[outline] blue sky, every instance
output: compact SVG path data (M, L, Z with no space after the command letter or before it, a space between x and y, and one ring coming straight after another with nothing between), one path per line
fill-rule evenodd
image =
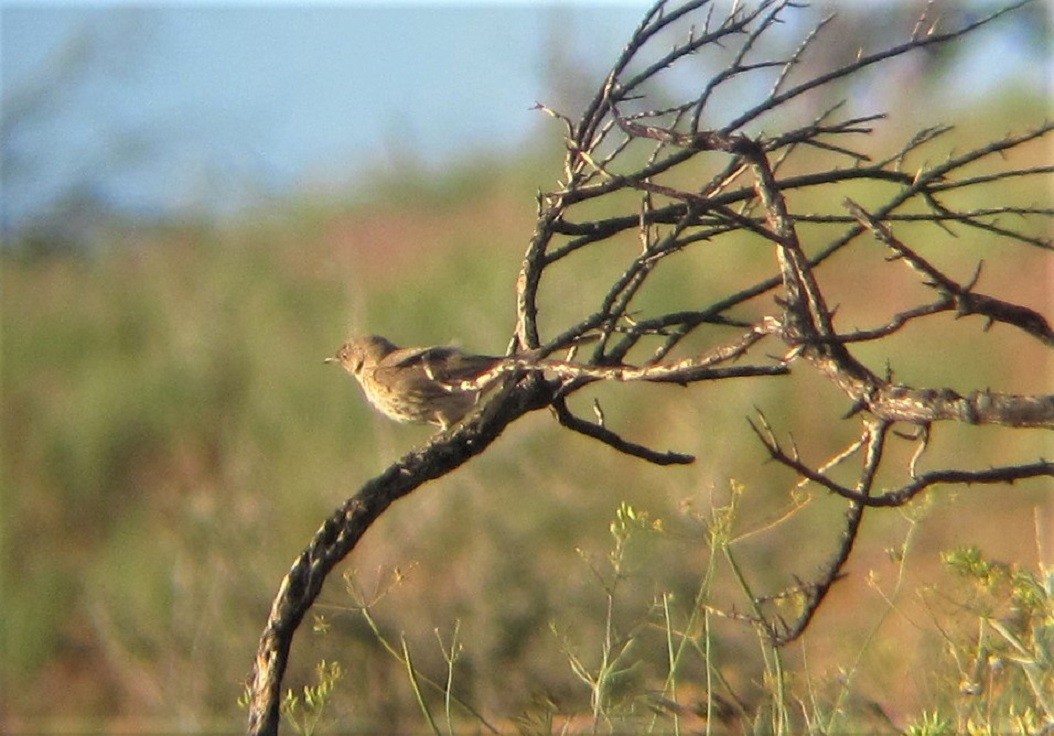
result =
M411 155L435 162L467 148L515 146L541 118L529 109L542 94L545 44L555 31L572 34L576 57L610 60L640 15L640 7L496 6L385 5L202 5L189 3L163 6L89 5L5 5L1 13L3 96L41 88L53 101L52 114L18 130L23 151L46 151L47 161L37 162L44 175L29 183L9 205L26 208L58 182L97 177L100 167L113 169L106 195L148 210L162 200L193 205L196 199L212 201L225 184L207 181L228 172L232 179L279 191L333 178L352 178L355 164L387 155ZM94 47L82 56L82 76L67 86L54 81L72 73L66 60L79 40ZM156 164L145 167L134 160L138 152Z
M516 149L545 118L529 108L548 94L543 63L554 43L564 45L580 84L596 84L650 2L537 3L479 2L467 5L409 2L318 3L302 5L276 3L62 4L0 2L0 77L5 110L3 220L6 225L48 202L59 191L84 190L123 209L152 213L187 207L225 210L262 196L355 181L357 170L393 159L438 164L476 150ZM1008 64L1014 49L987 44L990 53L972 59L971 84ZM27 98L38 106L31 117L10 116Z

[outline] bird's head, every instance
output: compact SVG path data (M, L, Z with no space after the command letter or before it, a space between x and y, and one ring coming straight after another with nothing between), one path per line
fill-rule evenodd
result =
M369 365L376 365L383 357L396 350L396 346L384 337L373 335L369 336L352 338L342 346L335 355L325 359L324 363L339 363L351 374L358 378L364 366Z

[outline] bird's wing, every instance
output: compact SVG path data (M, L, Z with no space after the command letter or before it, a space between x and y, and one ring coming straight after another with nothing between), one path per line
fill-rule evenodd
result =
M407 349L407 354L400 356L393 366L403 368L417 365L421 366L429 379L442 383L458 382L472 378L492 368L503 359L495 357L465 354L457 348L446 346L434 346L436 347L413 348Z
M456 348L445 346L434 346L430 347L408 348L399 350L398 359L390 365L394 367L406 367L426 363L433 364L447 360L459 352Z

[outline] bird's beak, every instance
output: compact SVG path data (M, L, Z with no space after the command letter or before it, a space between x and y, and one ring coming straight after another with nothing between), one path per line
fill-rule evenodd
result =
M326 364L339 362L339 357L338 359L336 356L333 356L325 358L323 362Z

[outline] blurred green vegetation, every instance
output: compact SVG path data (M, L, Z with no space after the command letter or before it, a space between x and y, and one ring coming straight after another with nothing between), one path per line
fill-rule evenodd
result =
M322 362L351 331L376 331L406 345L455 340L472 351L502 352L512 328L514 282L533 223L535 190L549 187L560 167L554 151L544 156L474 160L436 179L401 170L369 172L370 196L287 202L229 222L111 223L100 247L80 251L7 243L2 258L2 635L0 725L6 731L77 729L232 730L244 720L237 704L274 591L283 574L324 517L367 479L429 434L429 428L395 426L370 413L349 377ZM834 544L844 504L815 491L792 494L794 478L765 460L744 419L758 407L812 459L831 456L854 439L857 425L835 419L845 411L843 397L804 370L792 378L691 387L601 386L574 400L583 412L598 397L611 427L634 440L699 455L693 467L656 469L561 429L544 412L526 418L477 461L395 505L344 564L347 588L333 578L315 611L325 622L299 635L286 685L298 691L316 681L318 662L338 662L343 674L326 693L326 718L344 730L417 732L427 727L403 666L381 644L403 639L417 669L442 683L448 672L441 645L458 631L457 694L504 729L542 730L560 716L579 730L590 728L594 702L570 656L597 668L606 629L633 634L632 666L609 682L600 704L610 727L643 723L641 692L662 690L669 633L699 617L693 603L703 585L711 605L743 611L742 592L710 542L715 515L736 499L734 556L757 594L814 571ZM905 511L871 511L848 571L803 641L782 653L792 695L773 701L771 657L746 623L710 616L705 632L689 632L737 696L769 713L802 708L836 729L937 728L957 717L946 708L964 697L948 671L922 664L957 650L932 601L949 578L938 553L971 544L1019 569L1038 569L1043 533L1049 533L1049 481L1008 487L937 489ZM904 381L963 389L1050 391L1050 358L1004 326L984 335L978 320L946 319L858 351L875 366L888 359ZM876 249L834 259L819 273L844 325L871 325L921 293L914 276ZM966 280L982 254L986 264L982 287L1052 315L1049 255L968 237L926 252ZM687 252L656 273L657 301L641 307L694 306L745 285L770 266L771 253L715 246L702 258ZM591 310L634 242L574 257L543 291L543 324L553 329ZM932 467L1010 462L1052 453L1043 433L940 426L926 460ZM612 521L623 502L660 525L630 536L612 593ZM1039 119L1035 103L1015 102L1018 107L954 138L957 150L1004 131L1006 119ZM706 667L698 649L680 673L680 694L705 692ZM1035 199L1036 192L1014 182L1001 195ZM875 137L877 147L908 132L904 123ZM791 204L807 212L809 191ZM443 700L424 691L438 715Z

